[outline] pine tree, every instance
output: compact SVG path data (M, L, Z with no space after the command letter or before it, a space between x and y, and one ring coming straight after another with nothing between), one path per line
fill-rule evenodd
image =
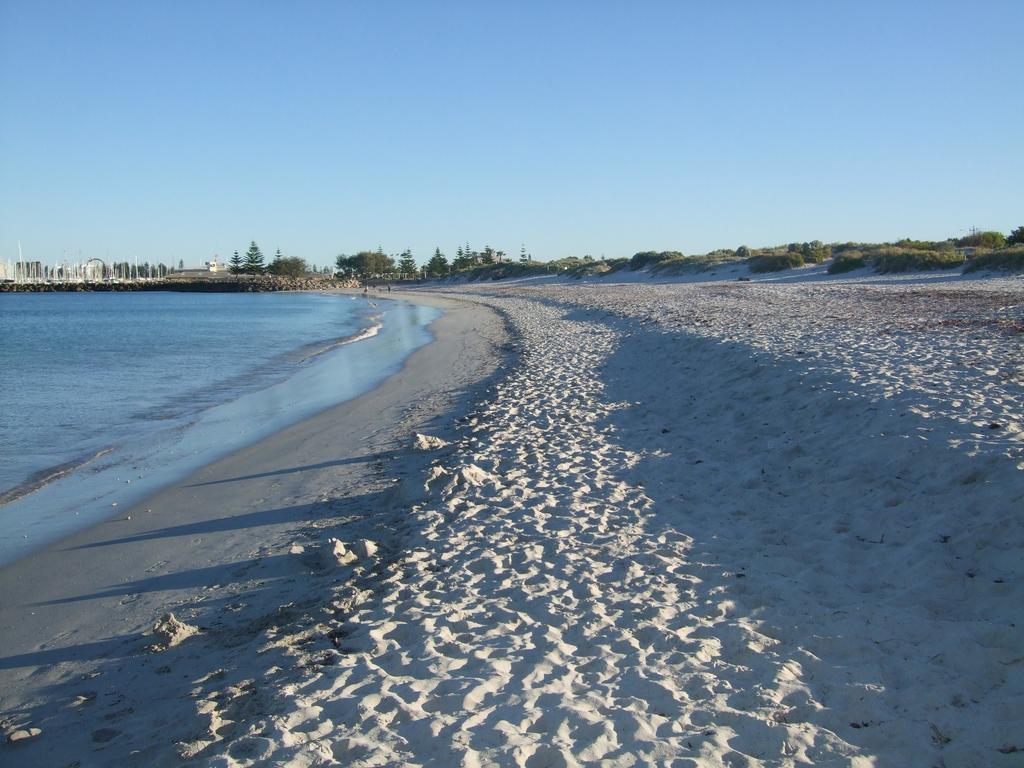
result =
M525 263L529 261L529 257L528 256L525 248L525 244L521 244L520 257L520 262Z
M435 252L426 266L428 274L433 277L443 277L447 276L449 271L447 258L440 250L439 248L435 248Z
M495 263L495 258L494 251L489 245L485 247L483 252L482 261L485 264L491 264Z
M278 248L275 253L274 260L275 262L280 260L282 258L282 254L280 248Z
M233 274L240 274L243 270L243 263L238 251L236 249L229 260L229 271Z
M410 250L406 249L400 256L397 266L398 271L403 277L414 276L418 270L418 268Z
M265 269L263 255L255 241L252 241L246 255L243 267L244 272L255 275L263 273Z

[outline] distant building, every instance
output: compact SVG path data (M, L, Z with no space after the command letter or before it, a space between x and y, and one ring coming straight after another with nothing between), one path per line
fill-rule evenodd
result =
M166 279L171 280L202 280L234 278L226 264L220 263L216 255L209 261L204 263L203 268L189 269L180 269L168 274Z

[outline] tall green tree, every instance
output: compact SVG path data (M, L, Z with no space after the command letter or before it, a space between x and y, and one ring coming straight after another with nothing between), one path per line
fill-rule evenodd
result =
M482 256L482 262L485 264L492 264L496 262L495 256L495 252L488 244L484 249Z
M243 263L238 251L236 249L229 260L229 270L231 274L240 274L243 269Z
M246 273L255 275L262 274L265 270L264 259L263 255L255 241L251 241L251 244L246 254L242 270Z
M376 278L395 273L396 267L394 259L384 254L378 248L378 251L362 251L352 256L341 254L336 258L336 265L338 272L347 277Z
M469 256L460 248L457 256L452 263L452 268L457 271L469 268L469 267L473 266L473 259Z
M527 263L529 260L525 247L525 244L521 244L521 247L519 261L522 263Z
M299 257L276 257L272 262L267 269L268 273L279 276L298 278L305 276L308 270L308 266L305 260Z
M1011 245L1024 245L1024 226L1020 226L1011 232L1011 233L1006 239L1006 244Z
M339 254L336 258L335 263L336 272L345 277L352 277L356 275L356 270L355 257L343 254Z
M427 273L432 277L443 277L447 276L449 272L448 261L445 255L437 247L433 255L426 266Z
M411 250L407 249L401 253L397 266L399 274L406 277L411 276L415 276L418 270L417 265L412 255Z

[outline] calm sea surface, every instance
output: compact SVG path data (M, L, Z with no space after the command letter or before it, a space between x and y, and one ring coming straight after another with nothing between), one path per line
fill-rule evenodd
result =
M410 304L336 294L292 293L258 294L167 293L96 293L0 294L0 501L0 562L8 561L48 541L109 516L115 502L121 507L209 462L318 411L361 394L398 369L407 355L430 339L426 327L440 312Z

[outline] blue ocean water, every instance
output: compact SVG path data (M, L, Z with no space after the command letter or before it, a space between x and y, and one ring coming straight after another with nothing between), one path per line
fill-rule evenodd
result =
M365 299L343 294L291 293L214 294L161 293L44 293L0 294L0 502L0 562L8 561L54 539L109 516L115 502L122 507L210 461L339 402L358 396L398 369L410 352L430 340L426 327L440 312L404 302Z

